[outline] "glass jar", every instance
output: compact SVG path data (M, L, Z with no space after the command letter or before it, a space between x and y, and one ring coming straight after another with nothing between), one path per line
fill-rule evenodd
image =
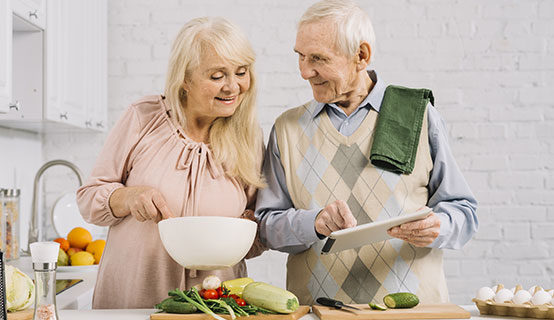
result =
M4 189L0 187L0 251L4 252L5 250L5 244L6 240L5 236L6 230L6 219L4 209Z
M4 220L5 230L1 229L4 247L3 245L4 256L6 260L10 260L19 258L19 229L20 207L20 189L3 189L1 193L2 203L2 216Z

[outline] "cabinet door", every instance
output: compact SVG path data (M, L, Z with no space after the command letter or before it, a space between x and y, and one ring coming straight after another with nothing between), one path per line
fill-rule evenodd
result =
M88 112L86 126L89 128L100 131L105 131L107 127L107 0L89 1L89 13L90 20L87 39L89 39L87 52L89 53L88 64L88 72L87 70L89 84L88 88L87 111Z
M4 113L8 112L11 99L11 94L12 90L11 85L11 68L12 60L11 56L12 48L12 15L10 7L10 0L5 1L0 1L0 113Z
M87 52L87 32L89 19L87 9L87 0L52 0L47 3L48 18L47 23L47 85L47 109L46 116L48 120L57 121L84 128L86 120L88 75L87 68L89 54Z

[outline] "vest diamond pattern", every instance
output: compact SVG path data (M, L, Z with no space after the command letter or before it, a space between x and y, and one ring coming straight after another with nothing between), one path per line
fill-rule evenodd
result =
M396 174L376 168L369 162L373 131L378 114L373 109L355 133L348 137L341 135L331 123L325 111L314 117L313 110L317 103L313 102L284 113L277 121L275 127L288 189L295 207L304 209L321 208L338 199L346 200L359 225L385 219L416 210L427 203L426 187L432 165L427 142L426 125L422 131L418 155L416 159L416 170L409 176ZM338 299L346 303L356 303L381 302L385 295L392 292L406 291L418 294L423 301L427 298L437 301L447 301L446 285L442 268L442 256L440 251L427 248L416 248L398 239L392 239L378 243L327 255L320 254L324 241L320 241L304 252L289 256L288 263L287 289L295 293L303 304L312 304L317 297L324 296Z

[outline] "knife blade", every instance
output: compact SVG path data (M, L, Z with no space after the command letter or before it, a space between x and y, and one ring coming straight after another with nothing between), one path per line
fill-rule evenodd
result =
M361 310L360 309L352 306L347 305L340 301L324 297L320 297L316 299L316 302L322 305L337 308L335 309L340 309L344 307L353 309L357 310Z

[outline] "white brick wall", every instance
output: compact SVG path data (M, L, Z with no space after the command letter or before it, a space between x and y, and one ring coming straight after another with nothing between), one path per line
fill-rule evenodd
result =
M478 287L502 281L508 288L520 283L526 287L536 284L550 288L554 287L553 275L554 183L554 103L551 97L554 87L554 0L501 0L479 1L399 0L387 1L366 0L360 1L374 21L377 39L374 67L386 82L433 89L438 109L448 123L452 150L480 202L479 214L481 226L477 236L461 251L445 251L445 265L452 302L468 305ZM260 120L267 136L274 120L282 111L306 101L312 95L309 86L300 78L292 49L295 38L295 22L313 1L230 0L226 1L163 0L153 5L149 0L111 0L109 5L109 121L111 126L127 105L142 95L162 92L169 45L181 25L190 18L206 15L223 16L237 23L245 30L257 53L257 69L260 82L259 102ZM67 158L74 161L88 174L105 136L85 134L68 136L51 134L44 137L44 152L46 159ZM255 278L284 286L284 254L269 253L250 264L250 271Z

